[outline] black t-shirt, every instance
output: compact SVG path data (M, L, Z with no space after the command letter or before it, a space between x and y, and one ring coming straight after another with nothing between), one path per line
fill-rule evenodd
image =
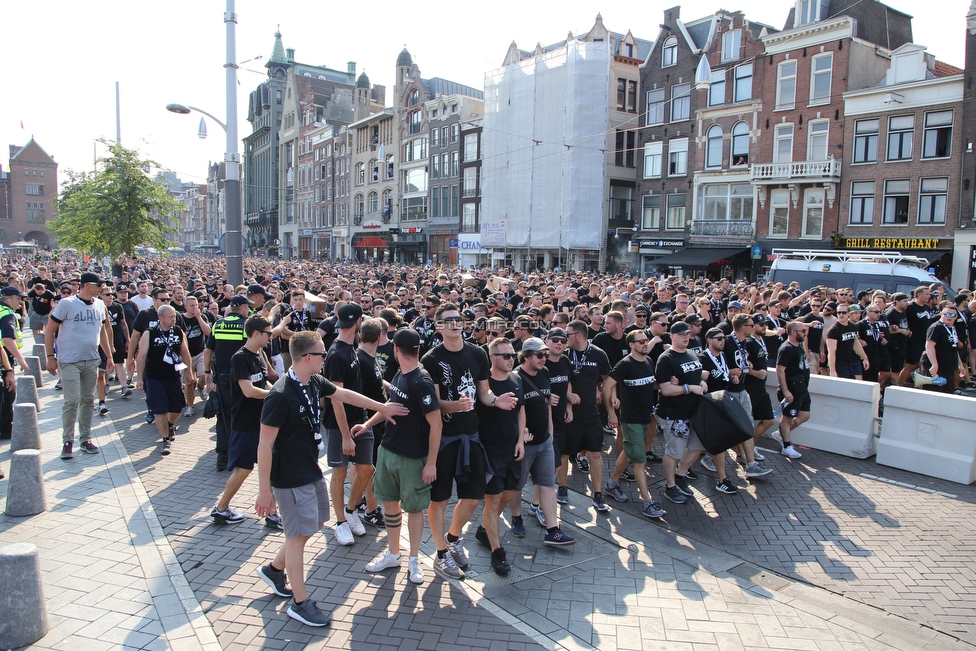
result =
M713 358L708 349L698 354L699 360L702 362L703 370L708 371L709 375L706 381L709 392L724 390L730 385L730 377L728 374L729 368L728 363L725 359L724 352L720 352Z
M489 377L488 382L492 392L496 396L511 392L515 395L518 401L516 406L511 409L507 410L492 406L488 406L478 403L476 410L480 423L480 439L488 455L493 458L500 457L508 458L514 451L521 433L518 426L518 419L519 411L524 404L524 394L523 387L520 377L515 373L511 373L505 380L499 380Z
M956 346L957 336L953 328L947 327L942 322L937 322L928 327L926 334L926 341L935 341L936 360L938 364L938 374L942 377L951 377L953 371L957 369L959 364L958 347Z
M146 309L139 311L133 324L132 330L141 334L150 328L158 326L158 315L155 307L151 307ZM180 319L178 315L176 319Z
M574 420L589 418L598 418L598 412L596 400L596 390L605 377L610 373L611 369L606 353L598 347L590 345L581 353L573 349L568 349L566 355L570 363L571 370L570 379L573 385L573 390L580 398L580 403L574 406Z
M38 294L33 288L27 293L31 300L31 309L33 313L42 316L50 314L52 307L51 301L57 296L52 289L46 289Z
M341 383L342 387L358 393L363 393L363 385L358 356L355 347L343 341L337 339L333 343L328 352L325 362L323 373L330 382ZM363 408L348 404L343 405L348 426L364 423L367 417ZM323 423L326 428L334 429L338 427L334 410L330 402L326 405Z
M112 344L115 352L122 353L126 352L126 336L127 328L122 307L113 302L112 306L106 306L106 313L112 329L113 336L113 340Z
M604 332L603 328L595 329L588 325L587 332L587 339L591 344L595 338L600 334Z
M788 387L792 393L793 388L805 388L809 385L810 369L807 356L802 346L794 346L788 342L779 349L776 363L777 367L781 366L785 367L785 375Z
M556 363L547 358L544 366L548 372L551 392L559 397L558 404L551 408L553 418L554 428L561 430L564 423L567 405L566 401L571 373L571 366L567 357L563 354Z
M745 340L744 344L747 353L748 359L752 366L753 370L759 371L768 367L769 354L765 345L765 339L760 339L754 335ZM746 390L753 391L765 391L766 381L762 379L744 373Z
M409 411L408 415L397 416L394 423L388 421L381 445L390 451L408 458L421 459L427 457L429 441L429 424L426 417L427 413L440 410L440 405L436 389L427 371L422 366L405 374L398 372L391 383L390 402L407 405Z
M856 354L854 350L854 344L858 337L857 330L857 326L854 324L842 325L839 321L828 330L826 335L828 339L832 339L836 341L836 353L834 362L839 365L849 365L853 364L856 358Z
M265 399L262 410L260 424L279 429L273 448L274 458L271 475L271 486L277 488L295 488L321 480L323 476L318 460L318 448L315 436L314 419L310 411L317 409L321 414L321 400L334 394L336 387L321 375L312 375L309 384L304 388L287 374L276 382Z
M779 348L785 340L785 335L769 334L781 328L785 328L787 324L787 320L781 316L781 317L768 316L767 319L767 333L763 338L767 348L767 363L773 362L776 358Z
M524 402L526 421L526 426L534 438L525 445L538 445L546 441L550 437L549 427L550 409L549 402L551 387L548 370L544 367L534 376L526 372L522 367L518 367L516 371L521 378L524 395Z
M622 423L646 424L651 422L653 406L656 402L656 392L654 388L655 376L655 367L647 356L640 362L629 353L615 365L609 375L616 383L617 396L620 403L619 418Z
M199 317L189 317L183 316L184 323L186 327L186 335L189 352L191 356L195 356L204 351L206 340L198 318L206 322L207 318L201 312Z
M125 316L125 320L129 333L131 334L135 320L139 311L137 306L129 300L123 302L118 300L113 303L119 305L122 309Z
M164 332L154 325L149 331L149 345L146 353L145 372L146 378L165 381L179 381L181 377L180 372L175 369L176 364L183 363L180 355L184 334L178 326L173 326L168 332Z
M887 330L878 322L872 324L868 318L861 320L856 324L859 338L862 342L862 347L871 362L878 359L881 354L886 352L886 346L880 343L887 338Z
M450 351L442 344L437 346L422 357L421 364L427 371L435 385L439 387L439 399L446 402L457 401L463 396L468 396L476 406L477 402L477 386L479 381L486 380L490 377L490 365L487 354L479 346L465 342L459 352ZM469 434L480 431L478 417L474 406L467 412L443 413L443 435Z
M919 306L916 302L911 301L905 311L907 316L908 328L913 332L909 340L911 345L918 349L923 349L925 344L928 330L930 325L939 318L939 312L930 310L928 305Z
M245 348L242 348L231 357L231 386L232 420L231 429L237 431L253 431L259 429L264 399L249 398L245 396L239 384L239 380L250 381L256 388L267 389L268 385L267 381L268 375L266 364L264 357L260 352L256 354Z
M735 383L730 380L724 390L734 392L739 392L745 390L745 381L749 368L749 359L745 341L740 343L733 333L726 336L723 352L724 359L730 370L741 369L742 373L739 377L739 381Z
M811 313L802 318L802 323L810 324L807 330L807 342L809 350L819 355L822 343L824 326L824 320L822 316L817 316Z
M660 386L671 382L671 378L677 378L679 386L686 384L692 386L701 384L703 367L700 360L694 355L687 351L679 353L672 348L664 352L657 361L655 372L656 380ZM669 396L659 395L657 414L663 418L670 420L680 420L689 419L694 413L700 401L701 397L693 393Z
M909 329L907 312L903 311L900 312L893 306L887 309L883 316L884 320L889 324L889 349L895 351L901 351L905 349L908 339L907 335L902 332L896 333L890 332L890 325L897 326L900 330Z
M31 279L27 285L27 286L32 288L38 284L44 285L46 289L52 293L57 292L57 286L51 278L42 279L38 276Z
M434 339L436 335L436 321L423 316L413 322L412 327L417 331L420 336L420 352L421 357L433 348L435 344Z
M393 342L388 340L386 344L377 346L375 358L385 380L390 382L399 370L399 365L395 358L393 350Z
M629 345L625 335L618 339L613 338L608 332L604 331L595 336L592 342L593 345L598 347L606 353L611 369L629 353Z
M372 356L360 347L357 352L362 383L362 393L371 399L381 403L386 402L386 394L383 382L383 376L380 367L376 358Z

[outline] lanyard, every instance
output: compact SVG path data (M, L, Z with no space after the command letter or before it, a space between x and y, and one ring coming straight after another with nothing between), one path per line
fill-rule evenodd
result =
M958 339L957 334L954 329L943 323L942 325L946 330L948 334L951 343L953 347L958 347Z
M719 371L720 379L729 380L729 369L724 359L721 355L717 358L712 353L710 349L705 350L715 366L717 371Z
M172 329L168 332L164 332L157 326L156 330L157 330L164 341L167 355L174 360L174 365L180 359L180 355L175 353L172 348L172 344L177 342L178 338Z
M313 433L316 442L321 442L320 421L320 408L317 400L313 401L310 396L306 388L297 377L292 368L288 369L288 377L296 383L304 397L309 410L309 417L307 421Z
M307 313L304 309L300 312L296 311L292 312L292 321L291 325L297 325L297 328L289 328L294 332L307 330Z
M768 350L763 340L755 335L752 335L752 339L758 343L761 347L763 351L765 357L768 358Z
M579 353L573 349L573 355L570 359L574 367L573 374L575 375L579 375L591 349L591 346L587 346L581 357L577 360Z
M734 357L737 367L741 369L744 372L748 372L749 367L748 356L744 348L744 342L740 343L733 333L732 337L727 337L726 341L733 341L736 348L736 351Z

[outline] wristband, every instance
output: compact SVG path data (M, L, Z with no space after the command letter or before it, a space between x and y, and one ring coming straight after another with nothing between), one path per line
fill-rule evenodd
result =
M684 384L683 386L684 390L684 394L686 394L686 395L690 393L690 389L688 384Z
M56 359L56 355L54 354L48 354L47 357L55 357Z
M497 396L496 394L493 398L492 403L491 401L490 406L494 406L497 400Z

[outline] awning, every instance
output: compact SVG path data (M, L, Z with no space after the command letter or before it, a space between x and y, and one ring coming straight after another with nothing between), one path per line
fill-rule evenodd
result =
M651 260L647 263L654 266L679 267L687 267L691 268L704 267L719 260L729 259L750 249L740 247L738 248L687 248L672 254Z
M385 248L390 244L380 236L365 236L357 241L355 239L352 246L359 248Z

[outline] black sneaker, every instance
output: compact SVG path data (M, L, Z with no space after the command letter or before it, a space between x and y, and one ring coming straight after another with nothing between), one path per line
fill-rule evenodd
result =
M266 527L278 530L283 530L283 523L279 514L275 513L265 517L265 525ZM282 596L289 596L287 595L279 595Z
M226 452L225 454L218 453L217 457L216 468L217 471L224 471L227 469L228 459Z
M606 503L602 493L594 493L592 500L592 504L598 512L605 513L609 512L611 509Z
M582 472L589 472L589 463L588 459L585 455L581 457L578 453L576 456L576 461L578 469Z
M670 487L665 490L664 494L667 499L673 502L678 504L682 504L686 502L688 498L681 491L677 486L673 486L675 487Z
M475 537L477 541L489 547L490 547L490 543L486 531L483 527L479 525L476 531Z
M686 472L685 476L687 480L694 481L698 479L698 475L691 469L690 469Z
M276 570L269 564L258 568L256 575L268 584L276 595L282 597L293 597L293 591L286 586L287 578L284 570Z
M687 497L693 497L695 494L693 490L688 486L686 477L678 475L676 475L675 480L676 486L681 493Z
M631 482L636 480L634 473L629 469L625 469L622 473L620 478L624 481Z
M378 506L376 509L367 513L362 517L362 521L370 525L381 528L385 527L385 521L381 507Z
M557 491L556 500L558 504L569 504L568 491L568 487L564 486L558 486Z
M67 442L63 444L62 452L60 456L61 459L70 459L74 457L73 450L73 442Z
M493 551L491 555L491 565L493 570L500 576L507 576L511 571L512 567L507 560L504 548L500 548Z
M659 462L662 461L662 458L650 450L647 450L645 458L647 463Z
M166 456L171 455L171 447L172 443L170 439L166 438L161 442L163 443L161 451L161 455Z
M734 494L738 492L738 488L732 484L727 479L717 483L715 487L717 491L726 494Z
M215 505L210 514L215 523L220 524L237 524L244 521L244 516L234 510L233 508L229 507L223 511L219 511Z
M175 441L177 428L174 424L168 424L168 436L166 440L171 441Z
M132 389L127 386L123 386L122 388L121 395L123 397L130 397L132 394Z
M81 442L80 447L83 451L89 454L98 454L100 451L98 447L90 440Z
M366 499L364 495L356 505L355 509L362 513L366 513L367 509Z
M614 435L616 434L616 430L615 428L608 425L604 425L606 426L603 426L603 431L604 431L606 435Z
M513 535L518 538L524 538L526 534L526 530L524 524L522 516L513 516L511 525L510 529L512 534Z
M328 626L331 621L331 616L318 608L316 602L309 598L299 605L294 602L287 610L287 615L292 618L306 625L316 627L321 627Z

